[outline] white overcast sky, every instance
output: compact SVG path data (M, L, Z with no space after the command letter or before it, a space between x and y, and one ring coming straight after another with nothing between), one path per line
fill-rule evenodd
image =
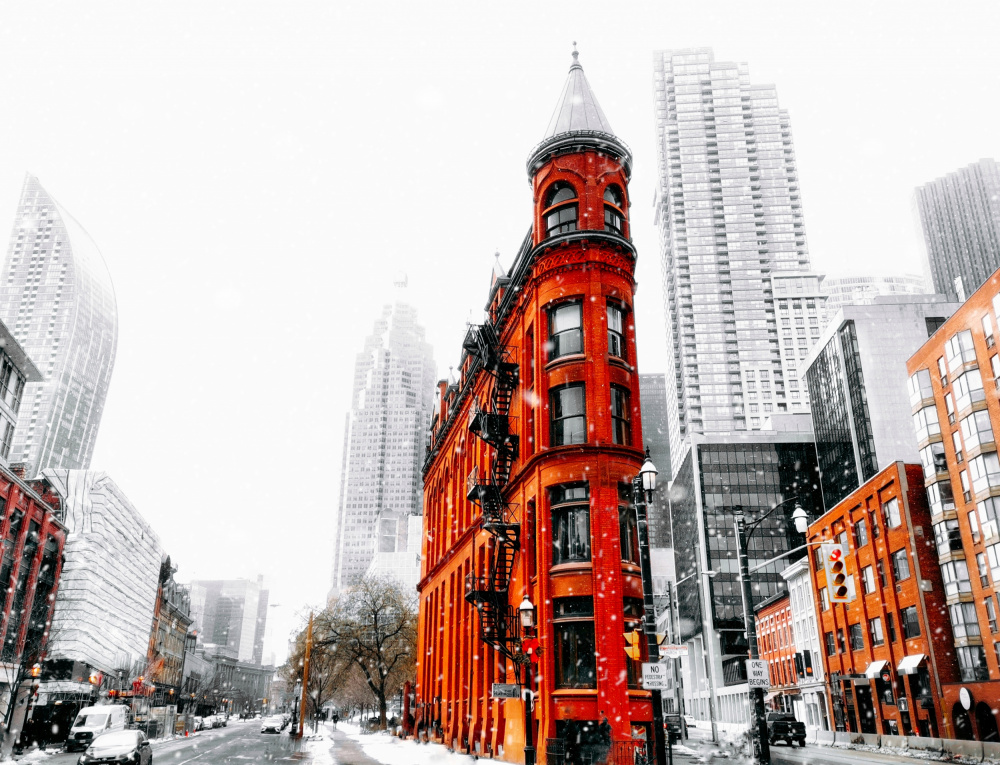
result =
M508 265L530 222L530 192L523 162L541 138L565 80L575 39L589 80L616 133L634 149L632 229L639 252L637 310L641 371L666 371L656 232L652 223L655 153L652 108L652 50L711 46L718 60L747 61L753 82L776 83L780 103L791 115L811 254L816 271L837 274L922 270L912 204L913 187L999 150L1000 5L985 2L687 3L189 2L33 2L0 7L0 233L11 225L24 173L31 172L88 230L104 253L116 288L120 322L118 355L93 467L108 471L157 530L183 579L264 575L270 587L276 652L304 605L321 603L328 588L342 436L354 360L398 270L409 273L409 301L417 306L443 375L456 360L465 320L481 316L495 250Z

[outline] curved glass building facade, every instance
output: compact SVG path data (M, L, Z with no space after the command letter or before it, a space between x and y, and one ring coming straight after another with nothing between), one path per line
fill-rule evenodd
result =
M118 318L115 295L109 271L95 243L78 222L53 199L34 176L25 177L6 260L0 279L0 317L36 364L44 381L26 385L10 458L12 462L25 462L32 474L47 468L89 469L116 355Z

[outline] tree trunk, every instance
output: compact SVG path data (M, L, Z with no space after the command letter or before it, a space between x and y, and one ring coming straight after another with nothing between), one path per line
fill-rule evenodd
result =
M386 730L387 726L387 702L384 693L380 693L378 696L379 710L379 730Z

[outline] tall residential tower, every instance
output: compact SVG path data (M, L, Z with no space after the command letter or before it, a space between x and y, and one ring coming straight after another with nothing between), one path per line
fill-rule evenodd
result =
M46 192L35 177L28 175L25 179L4 267L0 277L0 316L38 367L45 381L27 384L21 405L20 419L10 456L11 462L25 462L33 475L46 468L89 469L115 359L117 342L117 307L109 271L95 243L77 221Z
M935 291L962 302L983 284L1000 265L1000 166L994 159L983 159L918 188L915 197L926 250L926 268Z
M788 114L780 109L773 85L751 85L746 64L716 62L708 48L654 53L654 84L659 172L656 218L661 236L664 293L669 329L667 340L676 376L668 387L671 459L676 474L692 434L722 435L764 427L768 414L808 412L807 399L785 395L788 383L819 329L822 298L816 277L807 273L810 267L797 172ZM803 274L789 291L774 283L778 276ZM785 292L785 323L780 324L778 290Z
M425 455L426 430L429 426L436 371L431 347L425 340L424 330L417 322L416 309L401 302L385 306L356 361L351 408L347 421L333 570L333 595L359 582L377 553L405 552L408 546L409 516L421 514L422 500L421 466Z

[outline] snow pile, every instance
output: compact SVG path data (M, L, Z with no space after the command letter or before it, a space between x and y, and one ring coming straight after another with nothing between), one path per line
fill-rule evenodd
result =
M344 732L362 748L364 754L386 765L392 765L403 762L413 765L473 765L476 759L469 755L450 752L442 745L432 743L422 744L412 740L404 740L384 732L369 734L361 734L358 724L340 723L337 727Z

